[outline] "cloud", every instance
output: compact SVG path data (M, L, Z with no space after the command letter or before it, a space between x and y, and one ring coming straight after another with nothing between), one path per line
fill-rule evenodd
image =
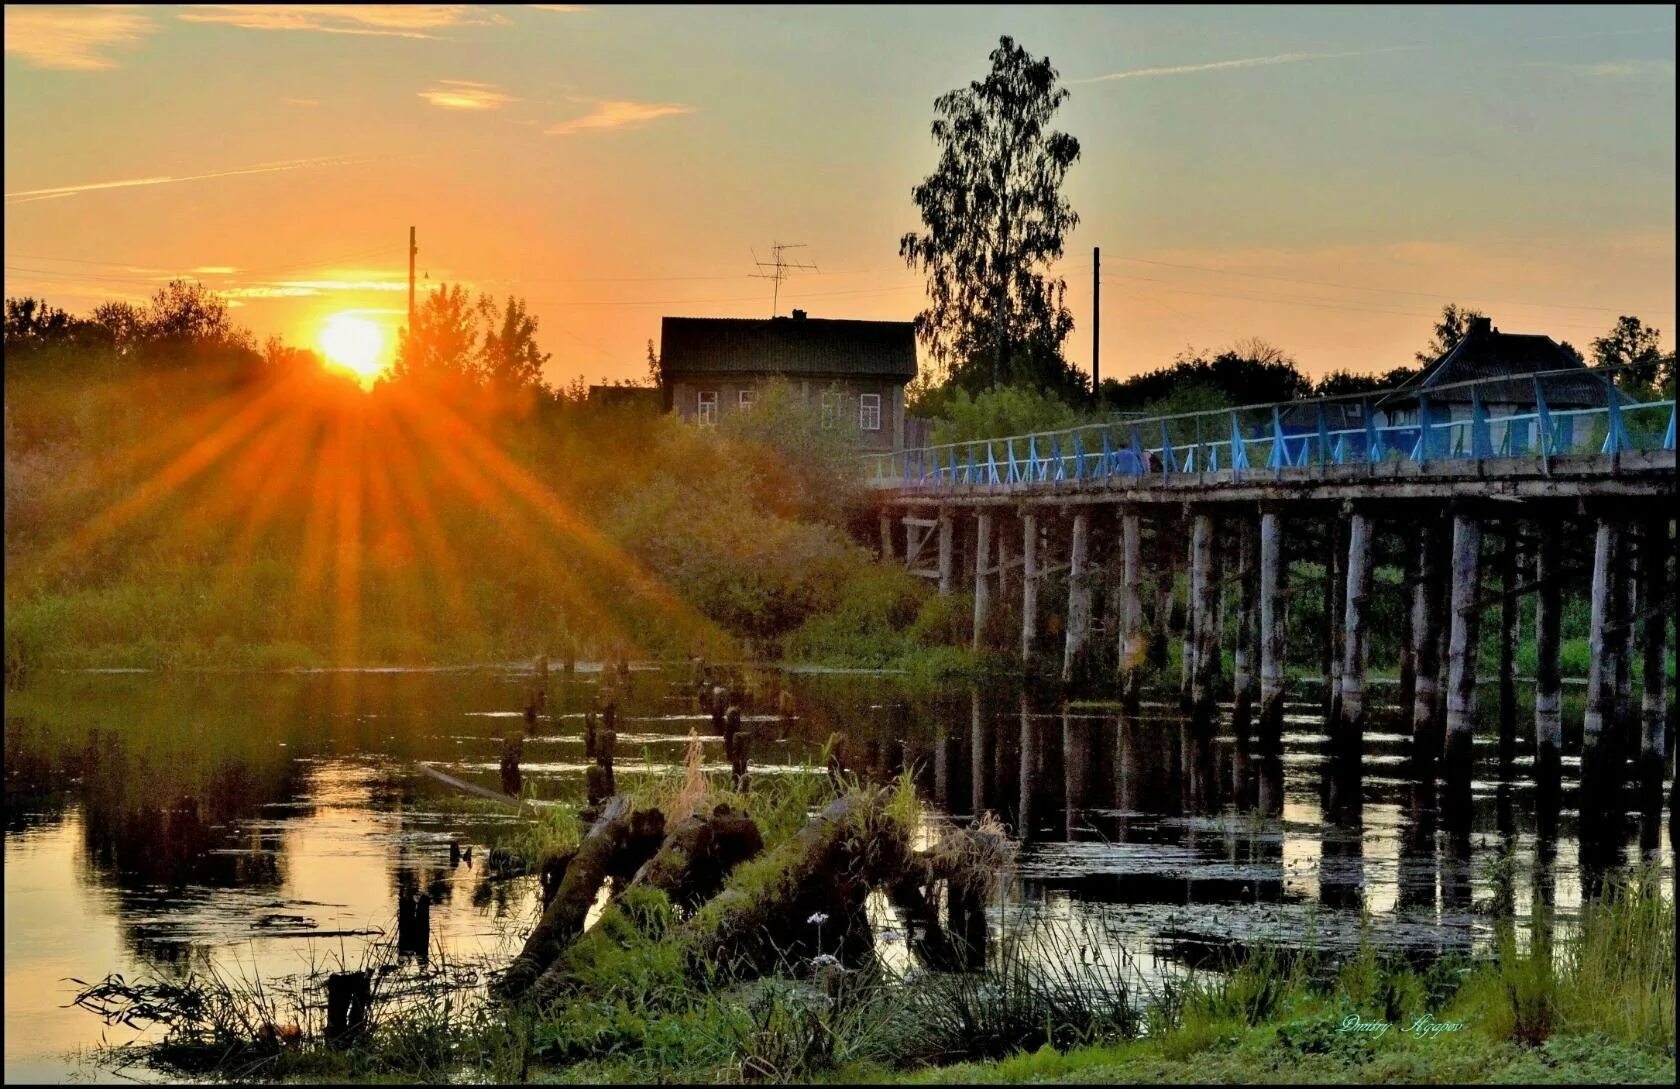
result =
M297 31L434 39L433 30L467 26L508 25L507 18L471 5L364 4L326 5L285 4L215 4L197 6L177 14L178 19L188 22L223 24L247 29Z
M320 106L320 100L290 97L286 97L281 100L284 104L307 108L312 108Z
M113 48L131 48L158 28L146 14L127 6L6 6L4 10L4 53L19 56L37 68L68 70L102 70L116 67L116 63L108 54Z
M644 124L663 117L687 114L695 111L695 107L681 104L661 104L603 100L596 102L594 111L579 118L555 124L544 131L549 134L562 135L589 130L607 130Z
M529 4L525 6L535 10L563 13L580 13L592 10L583 5L561 4Z
M1567 63L1533 62L1534 66L1558 69L1572 74L1594 78L1635 78L1643 76L1674 76L1676 63L1671 59L1657 60L1628 60L1593 63Z
M194 175L181 176L165 175L10 192L3 194L6 203L24 203L38 200L57 199L94 191L150 186L242 175L268 173L308 168L318 166L347 165L357 160L340 157L327 157L284 161Z
M205 275L231 275L240 271L237 267L227 266L200 266L191 270L194 274Z
M1422 50L1424 46L1398 46L1379 49L1337 52L1295 52L1272 55L1184 65L1140 68L1070 82L1079 83L1091 83L1127 79L1192 74L1209 71L1237 69L1295 63L1305 61L1368 56L1389 53Z
M507 103L520 100L496 89L493 85L471 81L451 80L442 80L418 94L432 105L447 109L470 110L485 110L496 109Z

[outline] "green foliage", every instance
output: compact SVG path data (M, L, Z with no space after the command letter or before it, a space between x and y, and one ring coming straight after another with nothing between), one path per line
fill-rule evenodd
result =
M1430 343L1422 350L1415 353L1415 359L1421 367L1426 369L1454 348L1468 333L1473 321L1487 316L1479 311L1453 303L1443 305L1441 319L1434 324Z
M1074 324L1065 304L1065 281L1047 275L1047 266L1062 256L1064 237L1079 221L1060 189L1067 171L1081 153L1077 139L1051 128L1053 115L1070 92L1057 85L1058 74L1047 59L1033 57L1006 35L990 55L991 69L985 78L936 98L932 135L941 152L935 171L911 191L926 231L905 233L898 250L909 266L926 271L930 306L917 317L917 332L951 382L970 390L1017 382L1074 394L1083 392L1084 380L1061 357L1061 346Z
M932 439L936 445L1067 429L1086 421L1056 395L1028 386L1011 385L984 391L972 397L965 389L957 388L944 401L940 416L935 422Z
M1591 343L1594 361L1598 366L1620 368L1617 378L1637 388L1651 389L1664 381L1673 382L1672 355L1665 357L1660 348L1660 330L1644 324L1636 315L1622 315L1605 335L1594 339Z

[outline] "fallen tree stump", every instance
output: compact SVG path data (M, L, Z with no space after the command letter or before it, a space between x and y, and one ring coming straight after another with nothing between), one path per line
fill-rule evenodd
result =
M644 886L664 892L673 904L690 911L717 893L736 866L760 853L764 842L756 824L749 816L721 803L706 817L692 816L679 823L667 836L659 851L639 869L630 882L632 887Z
M516 998L523 994L574 939L582 932L587 913L594 903L603 880L615 870L636 869L663 837L663 815L656 810L633 811L629 797L615 796L605 802L568 865L551 900L521 952L493 989L501 997ZM645 848L646 854L631 863L627 860L651 839L654 846Z

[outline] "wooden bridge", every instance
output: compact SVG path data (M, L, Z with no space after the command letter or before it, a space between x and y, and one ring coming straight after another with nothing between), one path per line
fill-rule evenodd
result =
M1521 599L1533 595L1537 655L1533 735L1537 784L1555 799L1563 741L1560 629L1566 595L1590 581L1591 665L1582 735L1582 803L1613 807L1634 750L1644 796L1661 798L1669 711L1664 691L1667 622L1676 612L1668 568L1675 492L1675 403L1629 399L1608 378L1601 407L1552 411L1545 395L1553 378L1581 378L1581 369L1446 385L1414 398L1404 417L1377 422L1378 396L1320 399L1098 424L1051 433L945 445L867 458L865 477L880 499L880 555L937 582L941 593L972 586L974 646L1000 642L994 605L1018 603L1020 657L1043 663L1045 612L1060 616L1060 681L1102 680L1101 662L1111 662L1124 707L1135 709L1146 670L1145 581L1154 592L1152 629L1164 637L1180 572L1186 574L1181 688L1192 738L1211 739L1222 694L1231 698L1239 778L1249 757L1277 759L1282 727L1289 559L1305 559L1323 571L1320 616L1325 712L1333 759L1357 768L1361 746L1379 541L1405 576L1384 615L1398 616L1402 707L1410 710L1414 759L1441 766L1450 802L1468 803L1482 621L1490 610L1499 624L1500 754L1507 758L1516 744L1515 654ZM1498 589L1484 591L1484 533L1496 541ZM1637 630L1644 689L1635 701L1630 685ZM1261 809L1275 811L1282 799L1260 798ZM1222 675L1226 649L1232 653L1232 677Z

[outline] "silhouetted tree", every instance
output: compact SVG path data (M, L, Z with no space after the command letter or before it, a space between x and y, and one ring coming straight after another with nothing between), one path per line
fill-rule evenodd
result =
M505 308L499 311L492 299L487 295L480 297L478 309L486 324L481 350L482 373L489 383L505 392L526 390L547 391L542 369L550 355L541 351L536 342L537 319L529 315L525 301L509 295Z
M142 337L150 345L227 345L250 346L250 334L232 324L225 300L199 283L175 279L157 292L142 316Z
M444 284L423 299L415 311L413 328L400 329L398 347L391 371L393 380L415 380L423 382L474 381L479 377L475 348L478 341L474 307L466 290L458 285Z
M1074 323L1064 304L1065 282L1041 271L1063 254L1064 237L1079 221L1059 187L1081 150L1075 137L1050 129L1051 117L1067 95L1048 59L1035 59L1005 35L990 56L992 69L986 78L936 98L932 135L941 150L936 170L911 192L927 230L903 235L899 255L926 272L931 305L916 318L918 333L950 380L972 391L1017 380L1053 390L1073 385L1083 392L1083 378L1065 363L1060 348Z
M1344 370L1338 370L1325 375L1317 384L1315 391L1317 396L1341 396L1381 392L1398 388L1420 373L1416 368L1400 366L1383 373L1362 374Z
M1198 352L1181 354L1172 365L1123 380L1105 379L1100 390L1100 402L1110 408L1137 410L1142 406L1162 402L1178 390L1192 386L1205 389L1222 402L1235 405L1290 400L1312 396L1313 384L1286 353L1264 341L1251 338L1236 344L1211 359Z
M1637 316L1625 315L1618 318L1615 324L1605 336L1593 339L1591 346L1596 364L1603 367L1622 367L1619 377L1641 386L1655 386L1661 378L1664 358L1659 348L1660 330L1644 324Z
M1417 362L1426 368L1456 346L1468 332L1472 320L1485 317L1481 312L1470 308L1462 308L1453 302L1443 306L1441 319L1434 324L1432 342L1423 350L1414 354Z
M658 356L655 351L653 340L650 338L647 342L647 354L646 358L647 368L646 380L648 386L655 388L661 388L663 384L663 374L662 365Z

